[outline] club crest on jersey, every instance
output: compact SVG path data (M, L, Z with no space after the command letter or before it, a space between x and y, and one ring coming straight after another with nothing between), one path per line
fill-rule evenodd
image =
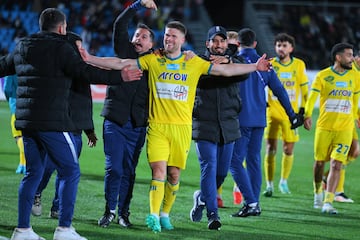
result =
M166 61L166 59L164 58L157 58L157 61L162 65L164 65Z
M179 64L167 64L166 67L167 70L179 70L180 68Z
M333 76L328 76L324 78L325 81L331 83L329 84L333 84L334 78Z

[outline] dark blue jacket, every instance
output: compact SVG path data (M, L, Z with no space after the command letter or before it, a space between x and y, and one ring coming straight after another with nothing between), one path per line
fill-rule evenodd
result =
M267 104L265 88L267 86L272 90L275 96L277 97L284 108L288 116L294 116L295 114L293 110L286 91L283 86L281 82L278 78L275 72L272 70L269 72L256 72L250 73L248 80L240 82L240 95L242 99L242 109L239 115L239 121L241 127L266 127L266 112ZM260 57L257 53L255 49L251 48L247 48L240 50L239 54L243 59L249 63L255 63Z

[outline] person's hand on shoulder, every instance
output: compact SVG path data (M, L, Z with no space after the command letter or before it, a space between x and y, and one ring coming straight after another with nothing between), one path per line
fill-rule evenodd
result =
M230 57L229 56L211 55L210 56L209 60L210 58L211 63L216 64L227 64L231 63Z
M185 54L185 59L183 60L187 61L191 59L197 55L192 51L190 50L186 50L184 51L183 52L184 56Z

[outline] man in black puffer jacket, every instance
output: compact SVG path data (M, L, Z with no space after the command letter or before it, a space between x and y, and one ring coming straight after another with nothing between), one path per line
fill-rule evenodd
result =
M34 232L30 225L30 215L36 189L42 177L45 165L44 155L48 154L56 166L59 177L59 189L60 209L59 222L54 234L54 239L60 240L87 239L79 235L71 225L80 174L78 159L72 131L77 130L70 112L69 98L72 79L79 79L86 80L90 83L121 84L121 73L117 71L102 70L85 63L64 37L67 25L65 14L55 8L48 8L41 13L39 21L40 32L20 40L12 53L0 58L0 76L17 74L18 81L16 115L17 119L15 123L16 128L23 131L23 138L27 162L26 173L19 187L18 212L18 224L13 233L12 239L43 239ZM135 73L133 79L139 79L139 76Z
M218 215L217 194L217 189L223 182L227 175L233 150L234 143L240 136L238 116L241 109L241 100L239 94L239 90L238 82L247 79L248 75L233 77L218 77L217 76L202 76L198 84L193 113L193 128L192 137L195 142L201 170L200 189L194 193L194 206L190 213L190 217L192 221L200 221L202 216L202 211L206 205L209 229L219 229L221 225ZM226 29L220 26L213 26L208 32L207 49L203 58L211 61L215 63L225 64L232 63L241 63L240 59L235 57L226 55L228 49Z
M74 141L78 158L80 158L81 151L83 146L82 139L82 132L84 131L88 139L88 145L92 147L96 146L97 138L94 130L93 115L93 105L90 85L88 81L79 79L80 80L72 81L71 92L70 90L69 100L71 115L74 125L77 130L72 132L75 141ZM37 189L31 212L35 216L40 216L42 212L41 196L43 191L46 187L52 175L56 168L56 165L50 160L46 160L46 164L42 179ZM59 178L57 174L55 182L55 195L52 204L49 216L57 219L59 214L59 198L58 194L59 186ZM77 34L72 32L68 32L64 37L65 37L76 51L82 46L82 38ZM47 154L46 157L50 157Z

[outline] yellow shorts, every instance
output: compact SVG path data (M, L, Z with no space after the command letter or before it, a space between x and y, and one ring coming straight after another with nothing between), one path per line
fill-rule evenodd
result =
M285 142L298 142L299 140L299 136L298 129L291 129L291 125L289 120L281 120L273 118L268 117L267 120L267 126L265 129L264 134L264 138L267 139L280 139L280 138Z
M15 127L15 123L16 117L15 119L15 114L12 114L11 117L11 126L12 134L14 138L22 136L22 134L21 130L17 130Z
M332 158L342 162L342 163L346 163L348 155L352 141L352 136L353 130L337 131L331 131L319 129L316 129L315 133L314 148L314 156L315 160L320 161L328 161Z
M147 157L149 162L167 161L167 166L173 166L177 167L181 169L185 169L187 159L191 144L191 140L192 126L190 125L159 124L155 123L150 123L147 132Z

